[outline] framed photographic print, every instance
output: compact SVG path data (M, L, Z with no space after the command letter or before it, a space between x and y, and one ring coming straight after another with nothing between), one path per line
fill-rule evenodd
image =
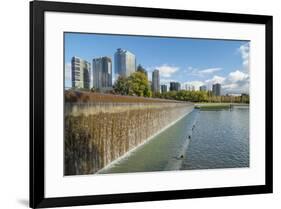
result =
M266 193L273 192L272 155L272 16L132 7L37 1L32 1L30 5L30 207L35 208L161 200Z

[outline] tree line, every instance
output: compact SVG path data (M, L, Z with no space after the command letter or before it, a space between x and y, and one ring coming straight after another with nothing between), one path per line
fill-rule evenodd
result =
M137 71L129 76L128 78L123 77L119 77L115 83L113 87L114 93L124 95L151 97L165 99L185 101L200 102L211 102L216 103L214 102L237 103L249 103L249 95L243 94L240 96L232 96L228 95L222 96L217 96L213 95L212 91L187 91L189 90L172 91L160 93L161 92L152 93L150 85L146 74L140 71Z
M232 96L228 95L222 96L216 96L210 91L193 91L182 90L178 91L172 91L161 93L156 93L152 96L159 98L168 99L173 99L183 101L201 102L212 103L221 103L219 102L226 103L249 103L249 95L243 94L240 96Z

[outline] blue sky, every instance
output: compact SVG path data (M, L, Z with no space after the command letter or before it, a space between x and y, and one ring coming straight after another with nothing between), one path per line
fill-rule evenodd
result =
M136 55L137 63L141 65L149 71L149 79L151 79L151 72L155 69L160 70L160 84L167 84L171 81L177 81L181 83L182 89L191 85L198 89L200 85L206 85L209 89L213 83L221 83L223 88L223 92L228 93L248 93L249 85L249 53L250 43L246 41L220 40L204 39L178 38L155 37L143 36L108 35L100 34L65 33L65 72L66 86L70 86L70 65L72 56L77 56L90 62L94 58L104 56L108 56L112 58L113 62L113 73L114 71L114 54L117 48L121 48L129 51Z

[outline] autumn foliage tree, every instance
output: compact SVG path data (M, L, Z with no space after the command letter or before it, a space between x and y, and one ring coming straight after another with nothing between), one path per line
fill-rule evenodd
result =
M115 92L118 94L124 95L139 96L147 97L151 97L152 94L147 77L146 77L145 73L141 72L134 72L128 77L127 78L120 76L115 83L114 87L113 87Z

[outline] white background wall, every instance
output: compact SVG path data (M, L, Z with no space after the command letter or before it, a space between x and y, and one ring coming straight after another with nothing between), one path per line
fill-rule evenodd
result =
M28 204L28 173L29 113L29 15L29 3L25 0L7 0L1 2L0 11L0 21L1 25L0 42L0 72L0 96L1 100L0 105L0 163L1 167L0 176L0 208L27 208ZM106 4L115 4L132 6L153 7L224 12L261 14L274 15L274 130L274 194L227 197L165 201L92 206L78 207L77 208L116 209L120 208L125 209L133 208L137 209L154 208L223 208L280 208L281 202L281 163L279 162L281 158L281 120L280 116L281 96L280 92L281 86L281 17L279 1L275 0L268 0L264 1L256 0L233 0L229 1L221 0L211 0L207 1L199 0L191 0L187 1L179 0L119 0L118 2L113 0L71 0L74 2L80 2Z

